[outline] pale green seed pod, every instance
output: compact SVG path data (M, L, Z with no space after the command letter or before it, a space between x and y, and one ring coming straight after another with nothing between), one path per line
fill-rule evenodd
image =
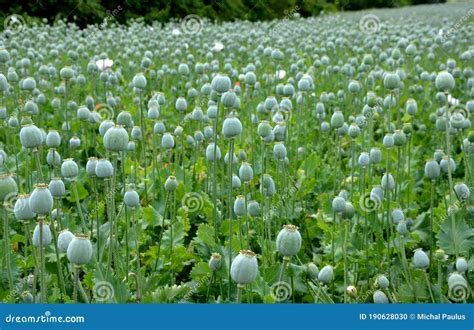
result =
M56 198L60 198L64 196L65 196L66 192L65 185L61 178L52 178L52 179L49 184L49 189L51 193L52 196Z
M118 152L125 151L127 148L129 140L128 132L120 125L116 125L107 130L103 138L104 148L109 151Z
M214 272L220 270L222 264L221 259L222 261L221 255L218 253L212 253L211 257L209 261L209 265L210 269Z
M220 160L221 158L221 152L219 146L215 146L215 144L213 143L211 143L207 146L206 151L206 160L209 161L214 161L215 159ZM215 152L215 158L214 155L214 149L216 149Z
M74 236L68 229L64 229L66 230L61 231L58 236L57 244L59 252L63 253L67 252L68 247L70 243L74 238Z
M63 67L60 71L60 75L61 79L65 80L69 80L74 77L74 70L70 67Z
M86 165L86 171L89 176L94 177L96 176L95 169L96 171L96 166L98 162L97 158L95 157L89 157L87 162Z
M242 181L247 182L251 181L253 179L254 175L253 170L250 164L243 161L239 169L239 176Z
M248 212L251 217L258 217L260 214L260 206L258 202L254 200L250 201L249 200L248 207Z
M446 92L452 90L455 86L455 81L453 77L450 73L446 71L443 71L438 73L435 80L435 86L439 91L443 91Z
M389 303L389 301L387 297L383 291L378 290L373 293L373 299L374 303L379 304L385 304Z
M377 283L379 287L383 289L387 289L389 286L389 281L386 276L382 275L379 275L377 278Z
M439 165L437 161L433 159L431 159L426 162L424 172L426 177L431 180L435 180L440 176L440 172L441 170Z
M287 155L287 150L283 142L276 142L273 149L273 154L275 158L280 160L285 159L285 158Z
M8 174L0 174L0 201L2 205L5 200L6 200L6 197L11 197L9 196L15 195L16 196L18 192L18 187L16 182L12 175L13 174L6 173Z
M172 149L175 145L174 139L172 135L169 133L167 132L163 134L161 144L162 148L167 149Z
M21 194L17 196L17 199L14 206L14 214L16 219L20 221L24 221L32 219L36 217L36 213L32 212L29 206L29 195L27 194Z
M309 279L313 280L317 280L318 278L319 270L317 266L313 263L311 262L305 267L307 268L306 272Z
M344 124L344 116L341 111L337 110L336 110L331 117L331 118L330 122L332 127L336 129L341 128Z
M33 191L30 196L29 204L31 211L39 215L46 215L50 213L52 209L53 205L53 198L47 184L36 184Z
M177 189L178 183L178 182L175 176L169 176L165 182L165 184L164 186L166 191L169 192L173 192Z
M465 258L461 257L458 257L456 261L456 270L461 273L466 272L468 269L468 264Z
M40 226L42 226L42 242L43 246L46 246L50 244L52 240L52 234L49 225L45 223L43 219L38 219L38 222L35 227L33 233L32 240L33 246L38 247L40 246L41 238L41 230Z
M272 128L268 121L262 121L258 126L257 130L257 134L262 138L266 138L267 136L271 135L272 131Z
M61 166L61 175L66 178L69 179L74 179L78 177L79 171L78 165L76 163L73 159L69 158L70 159L65 159Z
M429 259L427 255L423 250L419 249L417 249L414 254L413 259L413 264L415 268L422 268L420 269L427 268L429 265Z
M56 131L54 130L50 130L47 135L46 140L46 145L50 148L56 148L60 146L61 140L60 134Z
M276 240L276 245L277 249L282 255L286 257L295 256L299 251L301 247L302 242L302 238L297 226L291 225L284 225L282 230L278 234Z
M257 276L258 272L258 264L255 253L251 251L247 250L241 250L238 256L232 261L230 273L233 281L241 285L249 284L255 280Z
M81 265L89 263L92 257L92 245L89 239L88 235L82 234L76 234L75 236L69 244L67 250L67 257L70 262L75 265Z
M234 203L233 209L236 216L239 217L245 216L246 214L245 197L242 195L238 195L235 200Z
M95 173L98 178L108 178L112 177L114 173L114 169L112 163L106 159L99 159L96 165L95 169Z
M133 185L129 185L128 190L125 192L124 197L124 202L127 207L131 208L135 208L139 206L140 200L138 193L134 190L134 186Z
M318 274L318 280L324 284L326 284L330 283L333 279L333 267L329 265L326 265L326 266L322 268Z
M50 149L47 154L46 159L48 165L51 166L57 166L61 165L62 160L61 156L56 150L52 149Z
M346 200L343 198L338 196L333 199L332 204L333 211L337 213L341 213L345 211L346 204Z
M140 90L144 90L145 89L147 85L147 81L145 77L142 73L139 73L135 75L132 82L134 87Z
M390 90L393 90L399 87L400 85L400 78L398 74L396 73L387 73L384 78L384 87Z
M211 86L213 90L220 94L227 92L231 87L231 81L229 77L225 75L221 74L216 74L218 75L215 75L211 82Z
M28 124L24 126L23 126L20 131L20 141L23 147L26 148L35 148L41 145L43 141L43 135L40 129L39 128L32 124Z
M235 117L229 117L224 120L223 124L222 133L224 137L229 138L234 138L240 135L242 132L243 127L239 119Z

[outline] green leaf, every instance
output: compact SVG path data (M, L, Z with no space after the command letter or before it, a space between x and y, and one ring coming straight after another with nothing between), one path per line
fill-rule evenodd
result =
M463 218L459 217L451 216L453 217L448 217L441 227L438 237L438 244L446 253L451 255L460 254L467 254L474 246L474 229L470 228L465 222Z

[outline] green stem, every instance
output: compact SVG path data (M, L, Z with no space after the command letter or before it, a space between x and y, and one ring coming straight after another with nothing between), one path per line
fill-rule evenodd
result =
M234 144L234 140L232 137L229 141L229 171L228 200L228 205L229 227L229 252L228 250L229 256L229 270L228 279L229 283L228 296L230 301L232 286L231 274L232 254L232 238L233 234L232 221L232 210L231 206L232 194L232 168L233 162Z

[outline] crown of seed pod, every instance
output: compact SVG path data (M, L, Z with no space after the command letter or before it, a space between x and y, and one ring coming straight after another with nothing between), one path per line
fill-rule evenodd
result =
M53 198L47 184L40 183L35 185L33 191L30 196L29 200L29 204L31 211L39 215L46 215L50 213L52 209L53 205Z
M103 138L103 143L106 150L116 152L125 151L128 145L129 139L128 133L121 125L116 125L107 130Z
M92 257L92 245L89 239L88 235L82 234L76 234L69 244L67 248L67 257L70 262L75 265L81 265L89 263Z
M284 225L278 234L276 240L276 246L278 251L285 257L294 256L298 253L301 247L302 242L302 238L296 226L289 224L291 225Z
M231 277L233 281L241 285L249 284L255 280L257 276L258 272L258 264L255 253L251 251L247 250L241 250L239 254L232 262L230 271Z
M209 265L210 269L214 272L220 270L222 262L221 264L221 261L222 259L220 254L218 253L212 253L211 257L209 261Z
M74 235L67 229L65 229L61 231L58 236L57 244L59 252L63 253L67 252L68 247L70 243L74 238Z

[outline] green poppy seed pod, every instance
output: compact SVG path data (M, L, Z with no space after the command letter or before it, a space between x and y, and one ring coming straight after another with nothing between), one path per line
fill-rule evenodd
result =
M89 157L87 162L86 165L86 171L89 176L94 177L96 176L95 169L96 171L96 166L98 161L96 157Z
M465 258L461 257L458 257L456 261L456 270L461 273L466 272L468 269L468 264Z
M374 303L379 304L388 304L389 302L388 298L387 297L383 291L378 290L373 293L373 299Z
M61 140L60 134L56 131L54 130L50 130L47 135L46 140L46 145L50 148L56 148L60 146Z
M221 260L222 261L221 255L218 253L212 253L211 257L209 261L209 266L211 270L211 271L215 272L219 270L220 270L222 264Z
M208 107L207 114L208 118L213 119L217 119L218 109L216 105L211 105Z
M257 129L257 133L261 138L265 138L271 134L272 132L272 128L268 121L264 121L260 122Z
M104 137L107 131L114 126L114 122L110 120L103 120L99 126L99 134L103 137Z
M41 145L43 141L43 135L40 129L36 126L32 124L28 124L24 126L23 126L20 131L20 141L23 147L26 148L35 148Z
M164 134L166 132L166 128L163 122L159 122L155 123L153 130L155 134Z
M372 108L376 106L377 104L377 96L374 92L370 91L369 91L366 96L366 102L368 106Z
M117 119L117 124L123 126L127 128L132 128L134 123L131 115L128 111L122 111L118 114Z
M370 157L368 153L366 152L362 152L359 157L358 160L358 162L359 166L363 167L367 167L370 163Z
M76 163L73 159L65 159L61 166L61 175L66 178L69 179L76 179L79 173L78 165Z
M177 111L181 112L185 112L187 109L188 105L186 99L183 97L178 97L175 103L175 107Z
M441 149L436 149L435 153L434 154L434 158L438 163L441 162L441 161L445 155L444 156L444 151Z
M234 90L230 89L230 90L222 94L221 98L221 102L225 109L226 108L233 108L235 103L236 103L237 97L237 96Z
M159 105L157 105L149 108L147 114L148 119L150 119L154 120L158 119L160 114L159 109Z
M34 303L34 299L32 294L28 291L25 291L21 293L21 297L24 303L26 304L30 304Z
M405 108L407 113L413 116L417 113L418 110L417 103L414 99L411 98L407 100Z
M18 193L18 187L16 182L12 175L13 174L0 174L0 206L4 204L3 203L6 199L6 197L9 197Z
M460 129L464 127L465 118L462 113L458 112L455 113L450 116L450 122L452 127L458 129Z
M359 93L361 89L361 86L359 82L354 80L353 80L349 82L348 86L348 90L352 93Z
M225 119L223 123L222 132L223 136L227 138L234 138L240 135L242 132L243 127L240 121L237 117L232 116Z
M383 144L385 148L390 148L394 146L394 139L393 134L389 133L385 135L383 139Z
M74 77L74 72L72 68L70 67L63 67L60 71L60 75L61 79L65 80L69 80Z
M16 219L20 221L24 221L32 219L36 217L36 213L32 212L29 206L29 195L25 194L17 195L17 199L14 206L14 214Z
M344 210L341 215L343 219L350 219L354 216L355 212L355 209L352 203L346 201L345 209Z
M384 190L388 188L389 190L393 190L395 188L395 184L393 176L389 172L388 177L386 173L382 176L381 185Z
M132 81L133 87L134 87L140 90L144 90L145 89L147 85L147 81L145 77L142 73L139 73L135 75Z
M436 259L440 261L444 261L446 257L445 251L441 249L437 249L434 254Z
M400 76L396 73L387 73L384 78L384 86L386 89L393 90L399 87L400 83Z
M53 205L53 198L47 184L35 184L33 192L30 194L29 204L31 211L39 215L46 215L50 213L52 209Z
M275 184L273 179L270 175L266 174L264 174L263 179L263 185L260 190L266 197L272 197L276 192Z
M468 186L464 183L458 183L454 186L454 190L458 199L462 202L468 201L470 197L470 190Z
M209 161L214 161L215 159L220 160L221 158L221 152L218 146L213 143L211 143L207 146L206 151L206 160ZM215 150L215 153L214 152ZM215 155L215 158L214 156Z
M58 249L60 253L64 253L67 252L68 247L71 242L74 238L74 235L67 229L65 229L60 232L58 236L57 243Z
M381 186L373 186L370 193L370 199L372 202L380 204L382 201L384 197L384 191Z
M444 71L442 71L437 74L435 81L435 87L440 91L446 92L452 90L455 86L455 81L453 77L450 72Z
M254 173L253 175L253 170L250 164L243 161L239 169L239 176L242 181L247 182L251 181L253 179Z
M394 224L398 224L401 221L405 220L405 216L402 210L398 208L397 208L392 211L392 221Z
M246 215L245 198L243 195L238 195L235 200L234 203L233 209L235 214L237 217L241 217Z
M249 200L248 207L248 214L252 217L258 217L260 214L260 206L258 202L254 200L250 201Z
M312 263L308 263L308 264L306 267L306 273L309 279L313 280L317 280L318 278L319 270L317 266L314 263L310 262Z
M416 249L413 258L413 264L415 268L421 268L419 269L427 268L429 265L429 259L427 255L423 250L419 249Z
M302 77L298 82L298 90L305 92L305 91L309 91L311 84L310 80L306 77ZM291 95L294 93L289 93L286 95Z
M131 187L130 186L126 192L125 191L124 198L124 202L127 207L131 208L135 208L139 206L140 200L138 193Z
M337 213L341 213L344 212L346 206L346 202L344 198L338 196L334 198L332 202L332 207L333 211Z
M50 228L48 224L44 223L43 219L38 219L38 222L35 227L33 233L32 240L33 246L38 247L40 246L41 238L41 226L42 228L42 246L46 246L50 244L52 240L52 234Z
M211 86L213 90L220 94L227 92L231 87L231 81L229 77L225 75L217 73L213 78L211 82Z
M103 137L103 143L106 150L116 152L125 151L128 145L129 139L128 133L125 128L119 125L115 125L115 126L108 129Z
M166 191L169 192L173 192L177 189L178 183L178 182L175 176L169 176L165 182L165 184L164 186Z
M163 134L161 144L162 148L168 149L172 149L175 145L174 139L172 135L168 132L167 132Z
M331 117L330 122L332 127L337 129L342 127L344 124L344 116L342 112L338 110L336 110Z
M134 151L135 151L136 147L136 145L134 141L129 141L129 142L127 146L127 151L131 152Z
M403 146L406 142L406 137L403 131L397 129L393 135L394 143L395 146Z
M98 178L109 178L113 176L114 170L112 163L106 159L99 159L96 165L95 169L95 173Z
M238 256L232 261L230 273L231 273L231 278L237 283L241 285L249 284L255 280L257 276L258 272L258 264L255 253L251 251L247 250L241 250Z
M250 71L245 74L245 79L244 77L245 84L249 85L253 85L255 84L257 79L255 73Z
M89 263L92 257L92 245L87 235L83 234L76 234L75 236L69 244L67 250L67 257L70 262L75 265L81 265Z
M28 91L32 91L36 89L36 83L35 79L31 77L26 77L21 83L21 89L24 90ZM10 80L9 78L8 80Z
M278 234L276 240L276 246L278 251L285 257L294 256L298 253L301 247L302 242L302 238L296 226L289 224L291 225L284 225Z
M178 127L177 125L174 131L174 135L179 136L177 137L181 137L183 133L183 127L178 125Z
M432 180L436 180L439 177L441 173L441 169L437 161L433 159L431 159L427 161L425 165L425 175L428 179Z
M233 174L232 179L232 188L235 189L239 189L241 186L241 181L239 177L237 175Z
M407 234L408 232L407 224L406 221L400 221L397 225L397 232L402 236Z
M447 156L443 156L442 160L440 162L440 167L443 173L448 173L448 166L450 169L452 174L455 172L457 167L455 162L453 158L451 156L448 163L448 158ZM448 165L449 164L451 165Z
M389 281L386 276L382 275L379 275L377 278L377 283L379 287L383 289L387 289L389 286Z
M326 284L330 283L333 279L333 267L329 265L326 265L326 266L322 268L318 274L318 279L321 283Z
M281 160L287 157L287 150L283 143L284 142L276 142L273 149L273 154L275 158Z
M48 187L50 191L52 196L56 198L60 198L65 196L66 192L65 185L61 178L52 178L52 179L49 184L49 187Z
M90 119L90 110L85 106L83 106L78 108L76 114L78 119L82 121L86 121Z
M346 288L346 293L352 298L356 299L358 295L356 287L352 285L351 285Z
M352 123L349 127L348 133L351 138L353 139L357 138L357 137L360 133L360 129L357 125L353 124Z
M80 142L81 142L79 138L77 136L73 136L69 141L69 147L72 148L76 148L80 147Z

